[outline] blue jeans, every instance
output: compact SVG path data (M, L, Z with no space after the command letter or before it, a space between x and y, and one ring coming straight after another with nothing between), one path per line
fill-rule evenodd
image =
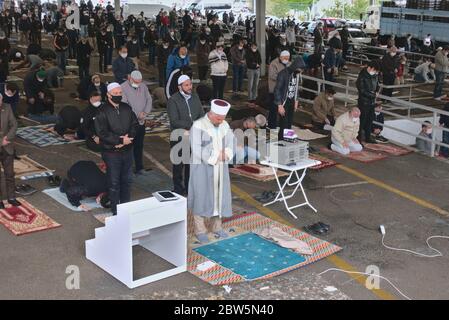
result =
M129 202L131 198L132 169L133 159L133 149L121 152L102 152L102 158L105 163L107 168L106 172L107 178L108 193L111 203L112 214L117 215L117 205L123 203Z
M242 87L244 74L244 67L243 65L239 65L233 64L233 92L242 91Z
M435 98L441 97L444 83L444 81L446 74L445 72L440 72L442 71L434 70L436 79L435 80L435 84L433 96Z
M56 54L56 58L58 65L58 66L65 74L66 69L67 61L66 51L57 51Z
M421 75L423 74L416 74L415 72L414 77L414 79L416 82L423 83L425 82L425 78Z
M87 35L88 25L80 25L80 35L81 37L85 37Z
M234 157L232 161L232 163L237 164L247 163L250 161L256 161L260 158L260 154L257 150L253 148L248 146L244 146L243 148L236 147L236 149Z
M442 146L441 145L440 151L441 155L445 157L449 157L449 148ZM443 131L442 143L449 144L449 131Z

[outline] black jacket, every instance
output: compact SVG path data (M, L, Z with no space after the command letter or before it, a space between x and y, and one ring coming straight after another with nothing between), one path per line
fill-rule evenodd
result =
M95 120L95 129L102 145L102 151L124 152L129 150L132 148L132 144L117 149L114 147L123 143L123 138L120 137L129 134L127 136L134 139L138 125L137 117L128 104L121 102L117 108L115 107L108 101L104 105L100 107L98 114Z
M384 75L387 74L394 74L396 69L399 67L399 60L397 57L397 55L393 57L387 52L382 58L381 61L381 70Z
M246 55L246 60L247 68L253 70L258 69L257 66L258 65L259 65L259 69L262 63L261 56L259 51L254 52L250 49L248 49Z
M356 86L359 94L358 99L358 106L361 108L374 108L375 106L376 95L379 89L378 76L369 74L365 67L359 74L356 82Z
M80 66L86 66L90 65L90 60L92 49L88 41L84 45L81 41L77 44L77 65Z
M64 106L60 111L58 115L59 118L54 128L57 133L62 136L65 134L67 129L75 130L80 127L81 119L82 115L80 110L74 106Z
M94 142L93 140L93 136L96 136L95 123L95 119L97 116L99 112L99 108L101 108L101 106L97 108L93 106L89 103L88 107L82 112L82 115L80 128L84 135L86 140L91 140L89 141Z
M300 69L305 69L305 64L302 58L298 57L293 62L290 66L286 68L279 72L274 91L274 102L276 106L281 105L286 101L288 92L289 84L291 80L295 75L295 70Z

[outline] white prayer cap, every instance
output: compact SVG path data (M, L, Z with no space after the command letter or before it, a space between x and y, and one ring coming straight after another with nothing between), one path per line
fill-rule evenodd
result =
M110 83L107 87L107 91L110 92L114 89L117 88L121 87L120 84L117 83L117 82L114 82Z
M139 81L137 80L142 80L142 75L140 71L136 70L135 69L132 73L131 71L130 77L133 79Z
M18 58L20 58L22 55L22 53L20 52L16 52L15 56Z
M280 57L284 56L288 56L289 57L290 56L290 52L286 50L285 50L281 52Z
M190 80L190 77L186 75L181 75L178 79L178 85L182 85L185 81Z
M255 118L257 126L260 127L264 127L266 125L267 121L266 117L264 115L260 114L258 114Z
M211 101L211 111L216 114L219 115L226 116L230 109L231 105L226 101L220 99L216 99Z

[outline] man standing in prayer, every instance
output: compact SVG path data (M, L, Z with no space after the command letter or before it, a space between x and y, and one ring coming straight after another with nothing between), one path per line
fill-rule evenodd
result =
M228 162L233 158L233 143L234 137L229 125L225 120L227 114L231 106L228 102L218 99L211 101L211 111L207 113L204 117L194 122L190 134L190 142L192 150L192 157L190 169L190 174L188 198L188 208L192 211L194 218L194 231L197 238L201 243L208 243L208 233L205 223L205 218L211 218L211 231L220 238L227 238L228 234L222 230L222 217L230 217L232 214L232 199L228 166Z

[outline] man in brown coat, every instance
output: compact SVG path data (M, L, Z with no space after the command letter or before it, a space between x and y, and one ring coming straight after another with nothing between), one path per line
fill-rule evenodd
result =
M5 175L6 189L6 194L0 189L2 200L6 198L9 204L16 206L22 205L15 198L14 151L14 147L12 142L16 135L17 127L17 122L9 104L3 103L3 98L0 94L0 139L1 143L0 154L0 160ZM2 201L0 201L0 209L4 209L4 205Z
M334 97L335 91L332 87L327 87L324 92L321 92L314 100L312 112L312 124L315 129L323 130L325 125L333 126L335 122L335 114Z

